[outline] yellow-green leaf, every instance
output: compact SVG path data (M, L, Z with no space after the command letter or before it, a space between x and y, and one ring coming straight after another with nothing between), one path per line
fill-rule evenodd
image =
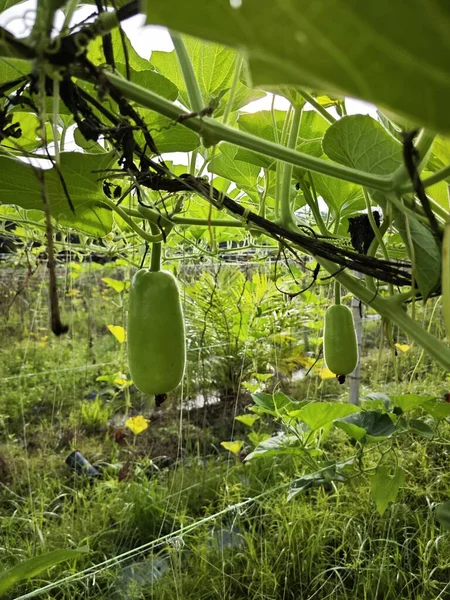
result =
M259 419L259 415L239 415L241 416L236 416L235 419L236 420L250 427L252 427L257 420Z
M124 328L122 326L108 325L108 329L121 344L125 342L126 338L126 332Z
M315 372L319 375L320 379L324 380L329 379L333 379L337 376L326 367L321 367L323 368L314 369Z
M126 282L118 280L112 278L104 277L106 278L102 278L102 281L110 287L114 289L117 293L120 293L130 286L128 281Z
M405 344L395 343L396 348L398 348L401 352L405 353L409 351L410 347L408 344Z
M239 440L235 440L235 441L226 442L226 441L221 442L222 447L236 455L239 453L242 448L244 444L244 441Z

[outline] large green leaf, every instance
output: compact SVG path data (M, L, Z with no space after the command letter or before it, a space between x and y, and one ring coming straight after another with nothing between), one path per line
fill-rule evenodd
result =
M450 115L448 108L450 97L450 50L448 32L450 28L450 3L446 0L412 0L408 2L345 0L243 0L236 9L229 0L197 0L194 5L184 0L166 0L162 2L147 2L148 23L158 24L209 40L244 49L249 61L255 86L291 85L304 86L334 94L348 95L384 105L436 130L450 132Z
M0 85L8 81L15 80L23 75L27 75L31 73L32 67L31 63L25 60L17 59L7 59L3 58L0 62Z
M380 515L384 513L387 507L390 502L395 502L400 488L404 484L405 474L403 470L399 467L397 467L392 475L388 467L382 466L377 468L376 473L370 478L372 498L374 499L377 509Z
M151 134L160 153L167 152L189 152L197 148L200 144L199 138L195 132L153 111L141 109L140 113L144 120ZM143 146L145 146L144 135L140 132L136 136L136 140Z
M438 135L433 144L432 150L434 155L441 161L442 165L450 164L450 139Z
M356 201L362 199L362 191L360 186L340 179L330 177L320 174L314 174L313 178L316 194L322 197L329 207L335 211L341 210L343 208L351 205ZM359 203L357 207L361 206Z
M388 175L394 172L402 163L402 145L384 129L377 121L366 115L353 115L344 117L329 127L323 139L323 149L329 158L342 164L367 172L380 175Z
M36 576L48 569L61 562L79 557L80 554L88 551L85 547L77 549L63 549L57 550L40 555L20 563L8 570L0 573L0 595L2 595L9 589L18 583Z
M298 411L294 411L297 418L303 421L313 430L317 429L337 419L359 411L359 410L356 406L349 404L341 404L325 402L313 402L308 404Z
M355 115L342 118L333 124L326 132L323 141L323 148L329 158L345 165L368 172L381 175L390 175L402 164L402 148L401 143L389 134L382 126L369 116L363 115ZM409 250L409 234L412 239L417 283L422 294L426 299L440 281L441 259L440 250L430 230L413 217L403 215L399 213L394 223ZM409 231L408 233L406 220L408 219Z
M231 88L234 74L237 55L236 51L217 44L203 43L191 37L186 37L184 41L194 69L205 106L221 92ZM180 100L186 107L190 107L189 98L175 51L169 52L153 51L151 57L151 62L158 71L173 82L180 91ZM251 90L245 83L243 70L236 88L232 105L232 112L247 104L251 101L264 96L264 92ZM221 97L220 104L214 112L214 116L221 116L229 98L229 91Z
M395 395L389 396L393 404L398 407L404 412L416 409L417 407L421 406L426 403L433 399L429 397L421 395L411 394L406 394L402 395Z
M240 161L235 159L235 149L227 145L222 145L220 154L212 159L209 165L209 170L214 173L235 182L237 186L246 189L255 190L257 185L257 179L260 171L259 167L248 162Z
M159 73L153 70L135 70L130 67L130 78L133 83L151 91L172 101L177 99L178 95L178 90L174 83ZM125 74L125 65L118 63L116 65L118 70L124 74Z
M127 60L130 67L136 71L147 70L152 70L153 68L149 61L138 54L130 42L125 32L120 33L117 28L110 32L114 54L114 58L117 63L124 65ZM99 65L104 64L105 60L103 50L103 41L102 37L97 37L91 41L88 47L88 57L94 64ZM124 43L126 47L126 55L124 49Z
M366 411L352 414L340 419L336 419L334 422L336 426L344 430L348 435L361 442L375 442L386 438L392 435L396 429L395 425L387 414L376 411Z
M59 176L55 168L39 172L44 174L46 191L52 216L62 225L74 227L94 236L103 236L111 231L113 219L110 210L100 203L103 198L101 172L108 169L113 163L115 159L114 154L94 155L68 152L61 154L61 169L68 192L75 208L75 215L71 211ZM39 170L21 161L6 157L0 157L0 168L2 175L0 186L0 204L19 206L28 210L43 210L41 192L41 186L38 176Z
M239 128L243 131L276 143L281 143L282 131L287 112L279 110L270 111L265 110L254 113L238 115L237 123ZM322 138L329 125L322 116L314 111L303 111L300 126L299 135L296 146L296 150L318 157L322 156ZM238 160L250 162L261 167L275 169L276 161L266 156L245 149L239 148L235 158Z
M441 251L431 230L414 217L399 213L394 222L408 250L411 260L414 260L415 270L415 278L420 291L425 300L436 289L440 281L441 275ZM409 244L410 237L412 241L414 257L411 255Z
M307 453L314 456L322 453L322 451L314 449L312 450L308 450L300 444L298 437L294 435L284 434L274 436L260 443L245 459L247 461L257 458L284 455L299 455Z
M438 420L450 417L450 404L438 399L436 399L423 404L423 408L436 419Z
M261 392L252 394L252 398L255 403L254 412L262 412L270 414L277 415L281 413L285 414L303 405L292 401L282 392L276 392L272 394Z

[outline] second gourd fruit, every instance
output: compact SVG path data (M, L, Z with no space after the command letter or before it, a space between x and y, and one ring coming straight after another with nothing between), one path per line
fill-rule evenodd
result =
M442 302L442 310L447 333L447 336L450 336L450 220L445 226L442 247L442 276L441 280Z
M185 365L185 334L182 308L176 278L168 271L152 271L141 269L134 276L130 288L127 333L129 367L134 384L143 393L161 396L173 390L182 381Z
M358 353L355 329L353 318L351 311L346 305L336 304L328 308L325 315L324 334L324 341L323 345L325 362L329 370L338 376L342 376L350 374L356 367L358 360Z

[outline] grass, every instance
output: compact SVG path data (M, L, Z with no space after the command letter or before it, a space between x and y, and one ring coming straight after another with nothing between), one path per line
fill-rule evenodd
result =
M353 485L318 487L287 500L289 482L302 471L302 463L287 456L243 462L220 448L221 440L243 439L248 429L233 420L235 405L225 403L200 411L181 412L171 404L158 411L138 392L117 382L117 375L127 371L124 347L107 331L107 324L123 325L123 297L101 283L100 278L126 276L117 271L87 271L67 280L64 291L64 314L71 322L71 334L58 341L48 335L45 287L29 288L3 322L1 360L2 394L0 400L0 571L36 555L59 548L89 546L90 553L68 563L63 563L14 589L6 598L15 598L53 582L64 581L38 596L45 599L108 598L183 600L392 599L444 600L450 596L450 534L442 532L433 515L433 505L450 497L449 447L442 441L406 439L395 448L407 469L407 481L396 502L381 516L375 512L366 476L354 481ZM297 384L293 397L318 399L343 392L334 383L310 378ZM64 460L75 447L102 471L102 479L92 481L71 472ZM446 385L437 368L423 359L414 387L433 394ZM390 375L377 384L376 390L404 391L419 352L400 355L400 383L393 384ZM124 430L125 416L138 413L151 417L149 428L135 438L129 431L124 446L116 442L116 432ZM349 456L354 450L343 433L334 433L327 441L327 451L335 456ZM367 352L365 374L372 378L378 367L378 350ZM258 424L262 431L273 431L273 424L263 420ZM449 432L443 424L442 439L449 439ZM94 566L113 559L106 569ZM390 355L386 351L381 358L389 365Z

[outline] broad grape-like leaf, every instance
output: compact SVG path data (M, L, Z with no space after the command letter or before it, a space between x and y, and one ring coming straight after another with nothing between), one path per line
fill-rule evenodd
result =
M235 421L236 420L244 424L249 427L252 427L259 418L259 417L260 416L256 415L244 414L246 415L240 415L235 417Z
M409 421L409 425L413 431L423 437L428 439L432 439L435 435L435 431L425 422L421 420L417 419L413 419Z
M359 441L374 442L384 439L392 435L396 429L395 425L387 414L376 411L366 411L352 414L340 419L336 419L334 422L336 426L344 430L350 436Z
M298 408L298 403L292 402L283 392L276 392L272 394L261 392L252 395L252 398L256 406L253 408L258 409L257 412L264 412L275 415L281 412L286 413L295 409Z
M327 176L320 174L313 174L314 185L317 195L321 196L328 206L336 212L345 207L351 206L357 201L357 209L365 202L359 202L362 198L362 191L360 186L340 179Z
M120 32L116 28L110 32L114 55L115 62L125 66L128 59L129 66L135 71L152 70L153 68L149 61L138 54L130 42L124 31ZM105 63L105 59L103 49L103 37L97 37L91 41L88 47L88 59L96 65L101 65ZM126 54L124 50L124 43L126 47Z
M234 76L236 60L238 56L235 50L216 44L204 43L191 37L185 37L184 42L191 61L205 106L209 104L211 100L218 97L224 90L230 90ZM180 91L179 99L186 107L191 108L188 94L175 51L170 52L152 51L151 62L157 71L172 81ZM234 95L231 110L234 111L252 101L264 96L264 92L252 90L245 84L245 72L243 68ZM229 97L229 91L226 91L221 98L219 106L214 110L214 117L222 116Z
M234 440L232 441L222 441L220 445L230 452L236 455L238 455L244 445L245 442L241 440Z
M140 113L144 120L150 133L154 140L159 152L189 152L196 149L200 144L200 140L196 133L185 127L153 111L142 109ZM139 131L136 136L136 140L143 146L145 145L144 135Z
M434 398L413 394L406 394L404 395L391 395L390 398L393 404L398 407L404 412L416 409L417 407L421 406Z
M403 486L405 478L405 474L403 470L397 466L393 474L391 474L389 467L381 466L378 467L376 472L370 479L372 497L376 505L378 511L381 516L384 513L390 502L395 502L399 489Z
M448 212L450 207L450 192L448 184L446 181L442 181L429 187L428 187L426 191L427 195L431 197L437 204L443 208Z
M276 143L281 143L283 127L287 115L286 111L274 110L272 115L272 111L259 111L255 113L238 115L237 123L239 128L243 131ZM318 157L322 157L322 138L329 125L323 117L314 111L303 111L301 119L299 134L296 150ZM238 160L250 162L261 167L275 169L276 161L271 158L240 147L235 157ZM293 175L299 178L305 170L296 168Z
M222 145L220 154L213 158L209 165L209 170L214 173L235 182L238 187L255 191L260 168L252 163L236 160L235 155L235 149L228 145Z
M76 228L96 237L105 235L111 231L113 219L110 209L101 204L103 198L101 172L108 169L115 160L115 154L94 155L71 152L61 153L61 169L68 192L75 208L75 215L71 211L61 181L56 169L40 170L24 162L7 157L0 157L0 169L2 173L0 185L0 204L13 205L29 210L43 210L39 173L44 175L46 192L52 216L62 225Z
M425 300L436 289L440 281L441 275L441 252L436 240L430 229L420 222L419 220L412 216L399 213L394 222L409 252L409 240L411 237L414 252L415 272L415 277L420 291Z
M243 0L235 8L229 0L197 0L194 5L184 0L166 0L162 2L146 2L147 22L163 26L208 40L242 49L248 57L254 86L302 86L334 95L357 97L389 108L437 131L450 132L450 43L448 33L450 29L450 5L447 0L412 0L408 2L343 0Z
M344 165L379 175L391 175L402 163L402 145L393 137L376 121L367 115L354 115L344 117L329 127L325 134L323 141L323 149L329 158Z
M245 461L248 461L257 458L282 455L298 455L307 453L311 455L317 455L322 453L318 450L307 450L300 444L297 436L293 435L282 434L280 435L274 436L260 443L253 452L246 456Z
M450 404L438 399L436 399L423 404L423 408L436 419L438 420L450 417Z
M17 79L23 75L27 75L31 73L32 67L29 61L18 59L13 59L5 58L0 61L0 84Z
M437 136L433 144L432 149L433 154L442 162L442 166L450 164L450 138L445 138L441 136Z
M359 411L359 410L356 406L349 404L341 404L325 402L314 402L309 403L296 413L297 418L303 421L313 430L322 427L338 418L340 418Z

